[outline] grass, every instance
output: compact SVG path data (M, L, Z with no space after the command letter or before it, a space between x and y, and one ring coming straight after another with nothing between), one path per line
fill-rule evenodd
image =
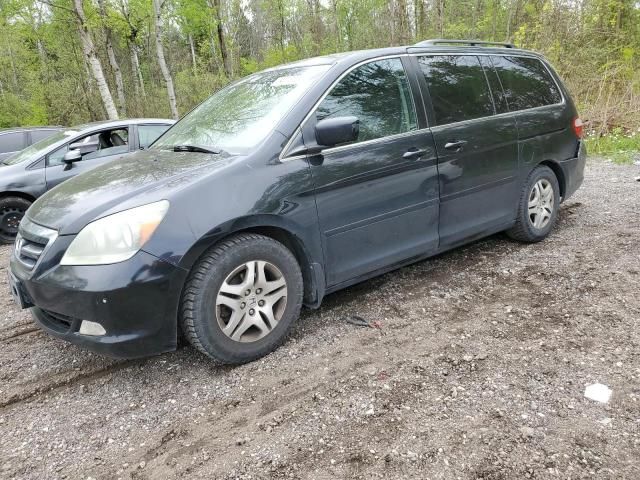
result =
M592 135L587 135L585 139L587 151L590 155L600 156L611 160L616 163L623 164L629 164L635 160L640 160L640 131L632 133L627 133L619 129L614 129L611 133L600 136Z

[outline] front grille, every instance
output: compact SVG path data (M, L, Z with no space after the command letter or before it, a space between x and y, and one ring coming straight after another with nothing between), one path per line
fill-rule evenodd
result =
M24 216L19 226L19 232L16 238L14 246L14 255L26 271L32 271L35 267L49 244L53 242L57 235L55 230L44 227L33 222Z
M46 245L41 243L25 239L18 233L15 243L14 252L17 259L27 270L31 271L34 267L45 249Z

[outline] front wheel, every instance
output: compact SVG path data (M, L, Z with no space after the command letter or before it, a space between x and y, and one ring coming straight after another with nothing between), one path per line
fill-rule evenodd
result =
M0 244L10 244L14 242L18 231L19 225L26 211L32 203L22 197L6 197L1 199L0 200Z
M181 323L184 335L193 346L203 353L221 362L234 364L245 363L261 357L275 349L284 341L301 309L303 290L302 275L295 257L284 245L268 237L255 234L239 234L224 241L207 252L194 267L187 281L183 295L181 314Z
M556 175L548 166L540 165L532 171L523 188L519 202L518 213L515 225L506 233L513 239L525 242L539 242L547 237L556 221L560 202L559 185Z

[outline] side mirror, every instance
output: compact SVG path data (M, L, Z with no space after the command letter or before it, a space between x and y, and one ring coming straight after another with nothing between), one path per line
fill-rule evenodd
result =
M82 158L81 150L76 149L70 150L64 155L63 160L65 164L64 170L66 171L72 168L74 162L80 161Z
M359 135L359 119L354 116L346 116L324 119L318 122L315 127L316 141L319 145L326 147L331 147L345 143L356 141Z

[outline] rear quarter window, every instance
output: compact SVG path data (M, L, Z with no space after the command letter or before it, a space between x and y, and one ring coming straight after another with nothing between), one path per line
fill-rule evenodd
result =
M510 111L521 110L560 103L562 98L557 86L546 67L538 59L527 57L499 56L492 56L491 60L501 82Z

